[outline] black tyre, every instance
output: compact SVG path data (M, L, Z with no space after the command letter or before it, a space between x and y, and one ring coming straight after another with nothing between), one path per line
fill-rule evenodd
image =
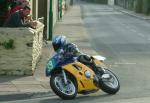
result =
M77 88L75 80L74 80L69 77L67 77L67 79L68 83L66 85L64 82L62 73L58 73L60 74L55 74L51 76L50 81L50 85L55 94L59 96L61 98L67 100L74 99L76 97L77 93Z
M101 74L101 78L99 82L100 88L105 92L109 94L116 94L120 89L120 84L118 79L116 75L111 71L107 69L105 69L105 72L102 76Z

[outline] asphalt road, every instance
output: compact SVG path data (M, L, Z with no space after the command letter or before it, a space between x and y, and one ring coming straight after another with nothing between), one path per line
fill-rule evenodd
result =
M25 102L34 103L148 103L150 94L150 53L150 28L149 30L150 25L149 21L141 20L137 18L130 16L114 10L114 9L108 6L104 5L90 4L83 2L81 2L80 5L82 9L82 16L84 23L84 25L90 38L89 41L92 45L93 49L94 49L100 54L108 58L107 59L106 61L110 66L114 72L118 75L121 85L120 92L115 95L108 95L103 92L98 92L94 94L86 95L87 96L79 95L75 100L71 100L65 101L60 99L56 96L49 97L43 96L37 98L25 100L16 101L8 102L11 103L27 103Z
M92 96L81 96L73 100L62 100L55 96L53 97L37 98L36 99L20 100L13 101L7 102L9 101L5 102L1 102L4 103L28 103L26 102L31 103L148 103L149 101L149 97L140 98L136 99L138 98L128 99L123 99L119 100L107 101L101 102L101 99L105 96L96 95L98 96L94 95L90 95ZM109 98L109 96L106 97Z
M121 84L121 90L116 96L112 97L108 97L106 101L108 100L112 100L112 98L116 100L123 99L137 98L146 97L150 95L150 41L150 22L148 21L139 19L126 14L124 14L121 12L116 11L112 8L108 6L105 5L91 4L84 2L80 3L82 10L82 17L84 21L84 26L85 26L90 38L90 42L92 43L92 47L100 54L107 57L107 63L111 65L112 69L118 76L120 80ZM100 101L103 99L99 99Z

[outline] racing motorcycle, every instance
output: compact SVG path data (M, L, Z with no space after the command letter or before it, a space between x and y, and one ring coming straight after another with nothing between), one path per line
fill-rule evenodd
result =
M58 53L48 60L48 62L46 66L46 76L50 76L50 85L54 93L63 99L74 99L77 95L78 94L84 94L94 93L101 89L103 91L109 94L115 94L119 91L120 87L119 81L117 77L112 71L108 70L106 66L105 65L104 60L107 58L97 55L99 56L92 56L82 55L78 57L74 57L68 58L64 60L61 60L61 54ZM82 62L83 61L79 59L84 57L90 62L86 63Z

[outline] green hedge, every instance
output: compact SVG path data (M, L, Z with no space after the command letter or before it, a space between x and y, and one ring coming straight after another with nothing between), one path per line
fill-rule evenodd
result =
M142 13L142 8L143 4L142 6L143 1L141 0L135 0L135 3L134 8L135 12L140 13Z
M106 4L108 3L108 0L84 0L86 1L95 3Z
M134 9L134 0L127 0L127 9L132 10Z
M150 0L143 0L143 3L142 12L146 14L150 14Z
M133 10L138 13L150 14L150 0L115 0L115 4L127 9L132 10Z
M96 3L107 4L108 2L108 0L92 0Z

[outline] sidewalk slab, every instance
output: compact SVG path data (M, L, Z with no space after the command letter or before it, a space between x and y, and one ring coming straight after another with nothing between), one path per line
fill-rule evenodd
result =
M74 5L62 19L62 21L58 21L55 26L54 31L54 36L57 35L65 35L67 37L68 41L69 42L74 43L80 48L78 49L84 53L91 55L96 55L97 53L93 50L91 45L89 41L89 36L88 36L84 27L83 21L81 17L81 11L79 5Z
M0 84L0 93L3 92L14 92L18 91L15 85L9 84Z

